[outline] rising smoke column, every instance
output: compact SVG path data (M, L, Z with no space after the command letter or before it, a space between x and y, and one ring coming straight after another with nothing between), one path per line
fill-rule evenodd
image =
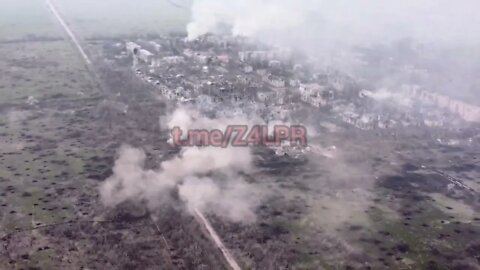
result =
M280 34L286 31L296 29L305 24L305 11L301 5L296 5L295 1L285 0L265 0L261 1L255 0L242 0L226 1L204 0L197 0L193 2L192 11L192 21L187 25L188 39L192 40L210 32L214 32L219 25L229 25L233 35L255 37L266 34Z
M480 105L478 90L480 82L476 76L480 60L480 17L476 13L480 8L480 2L476 0L451 1L447 0L386 0L382 1L360 0L234 0L227 1L214 0L193 0L191 20L187 27L188 37L191 40L208 33L217 33L219 28L226 29L229 25L231 34L249 37L260 42L282 47L287 47L304 53L314 59L320 68L334 68L360 80L367 81L377 88L385 88L394 93L396 87L406 83L409 78L423 78L420 84L432 91L467 100L474 100ZM405 42L414 53L414 57L407 51L398 50L398 45ZM379 67L378 62L393 65L386 67Z
M179 155L160 164L158 169L151 170L145 169L146 154L143 150L123 145L119 150L117 159L113 169L113 175L107 179L100 187L100 194L103 204L109 207L114 207L126 201L145 204L150 210L154 211L166 204L177 202L171 197L172 192L177 192L181 201L185 203L187 210L191 212L198 210L206 213L210 212L237 222L251 222L255 220L254 209L258 205L260 196L258 190L244 181L240 174L249 171L252 165L252 155L249 148L237 147L218 148L214 147L190 147L182 149ZM203 128L218 128L226 124L227 119L220 119L214 120L202 117L199 113L192 110L179 109L173 113L168 126L180 126L186 129L192 128L193 123L203 123Z
M480 3L475 0L452 1L444 0L409 0L401 1L391 0L379 1L359 0L355 1L343 0L233 0L229 1L211 0L193 0L191 22L187 25L188 39L193 39L210 32L214 32L219 24L231 25L232 34L263 39L272 39L277 42L291 40L294 36L297 46L309 44L297 44L303 41L315 42L311 46L321 46L328 42L335 42L334 46L341 44L352 47L365 44L377 44L401 38L411 38L421 41L451 42L464 43L478 43L480 39L480 18L474 13L480 7Z

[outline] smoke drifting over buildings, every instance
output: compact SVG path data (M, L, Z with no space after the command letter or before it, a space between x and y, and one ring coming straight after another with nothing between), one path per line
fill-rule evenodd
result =
M231 34L250 37L258 37L264 34L280 34L290 29L292 30L297 29L305 25L305 14L307 10L303 10L307 6L298 5L293 1L258 1L252 0L223 2L221 1L202 0L194 2L192 9L192 22L187 26L188 38L193 39L205 34L231 28Z
M232 34L260 38L268 38L290 40L292 36L302 36L304 40L320 42L312 45L321 46L333 41L335 45L343 44L353 46L383 43L402 38L411 38L425 42L432 41L462 43L477 43L480 32L477 26L480 21L474 14L479 5L477 1L467 0L458 2L425 0L421 1L387 1L375 2L364 0L352 2L345 0L336 1L320 0L302 0L298 1L288 0L265 0L261 1L249 0L236 0L227 2L214 0L195 0L192 7L192 20L187 29L191 40L201 35L218 30L223 26L229 26ZM308 44L297 44L300 46Z
M379 101L394 99L393 104L415 109L419 104L426 108L438 107L471 122L479 121L479 108L457 100L450 100L448 95L431 94L440 90L441 80L450 70L451 76L473 76L464 72L470 68L473 60L465 61L456 50L450 55L456 64L454 70L439 56L453 44L460 46L472 46L478 41L470 35L475 32L475 16L466 16L477 4L471 0L456 4L445 1L413 1L372 3L364 0L353 3L347 1L279 0L236 0L227 2L212 0L194 0L192 7L192 20L187 26L188 40L169 41L168 46L152 41L141 45L127 41L126 49L134 60L134 69L139 77L161 89L161 94L169 99L195 103L198 110L182 107L175 110L171 115L162 117L160 125L169 130L177 127L184 131L191 129L225 129L228 124L245 125L281 123L288 122L290 117L284 117L302 106L288 106L286 88L294 89L293 95L305 104L321 108L330 107L345 122L363 129L370 129L372 125L381 128L389 128L403 122L412 125L410 120L392 122L380 115L352 111L353 103L343 106L341 102L335 102L336 96L359 98L366 103L371 99ZM252 220L256 200L252 200L251 189L238 173L249 170L252 159L249 149L184 148L179 155L160 164L159 170L144 169L145 155L141 150L125 146L120 150L113 174L102 187L102 198L106 205L114 206L128 200L144 202L153 210L171 199L172 191L191 209L209 210L237 221ZM239 51L237 57L228 46L247 47L257 43L275 45L270 52L260 51ZM307 55L307 65L319 72L306 80L302 65L295 65L297 51ZM350 77L365 89L355 96L356 92L348 88ZM242 43L242 39L229 39L225 35L204 36L212 32L248 38L250 43ZM241 101L248 89L257 94L249 103ZM478 80L466 80L472 82L455 91L460 92L473 89ZM233 67L238 68L234 86L227 78ZM232 108L214 104L232 99ZM179 68L171 78L172 84L166 83L173 66ZM281 72L283 66L291 66L292 78L288 78L286 69ZM426 125L444 125L445 120L435 120ZM269 115L279 108L279 113L263 120L260 114ZM196 51L202 48L201 44L213 46L210 51ZM262 76L262 82L255 82L252 73ZM178 46L173 54L166 50L170 46ZM201 75L189 74L195 69L201 69ZM451 84L443 94L453 93ZM213 118L204 117L205 112L215 114ZM191 70L184 68L187 61ZM421 112L428 115L429 108ZM254 110L244 109L251 105ZM341 71L332 71L331 66Z
M385 1L375 2L364 0L358 1L294 0L266 0L262 1L248 0L222 1L210 0L195 0L192 7L192 20L187 28L189 40L194 39L206 33L228 32L234 35L246 36L266 43L294 48L320 60L317 64L334 67L356 76L380 88L404 83L412 80L417 84L428 87L430 91L438 91L459 98L479 101L475 90L480 84L472 73L473 69L478 69L479 52L476 48L480 41L480 20L474 13L479 7L478 1L467 0L458 2L426 0L420 1Z

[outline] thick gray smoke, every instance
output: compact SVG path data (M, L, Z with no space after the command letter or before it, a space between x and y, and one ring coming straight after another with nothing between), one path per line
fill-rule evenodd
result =
M229 32L232 34L246 36L266 43L293 48L304 52L313 58L317 59L320 66L333 67L370 83L376 88L394 88L405 83L420 85L430 91L439 92L466 100L480 102L478 91L480 81L476 75L480 67L480 51L477 46L480 42L480 17L475 14L480 7L480 2L475 0L450 1L446 0L410 0L400 1L392 0L378 1L360 0L356 1L342 0L234 0L230 1L210 0L194 0L192 8L192 18L186 29L190 40L207 33Z
M119 157L116 161L113 171L113 175L104 182L100 189L100 195L105 206L113 207L127 201L138 203L145 203L150 210L155 210L172 201L172 192L177 193L179 198L184 202L188 210L192 211L196 209L205 212L210 212L237 222L250 222L255 219L254 210L259 202L259 191L252 187L239 175L250 170L252 161L252 155L249 148L241 148L192 147L184 148L178 156L161 163L158 169L151 170L144 168L146 156L144 151L127 146L123 146L119 151ZM202 128L207 129L217 128L225 123L223 119L215 120L203 118L197 113L191 110L178 109L173 114L168 125L181 127L185 129L194 128L193 123L203 123ZM191 121L195 115L196 122Z

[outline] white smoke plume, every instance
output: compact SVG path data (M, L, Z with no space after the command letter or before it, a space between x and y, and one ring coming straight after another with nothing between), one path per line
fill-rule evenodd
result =
M193 39L210 32L215 32L218 27L224 25L230 26L233 35L238 35L252 37L268 32L281 32L300 27L305 23L304 13L307 11L293 1L278 0L276 1L260 1L254 0L230 1L198 0L193 2L192 11L192 22L187 26L188 38Z
M480 2L473 0L464 0L455 2L444 0L415 0L397 1L393 0L379 1L359 0L355 1L339 0L235 0L228 1L211 0L194 0L192 7L192 18L190 23L187 27L188 37L192 39L204 34L215 31L221 24L230 26L232 34L260 38L272 38L290 40L294 37L303 37L293 41L298 42L302 40L320 41L312 45L320 45L327 42L334 42L334 45L347 44L354 46L367 43L374 44L398 38L410 37L417 39L437 41L472 42L478 42L480 35L480 18L473 13L480 7Z
M402 1L390 0L380 1L360 0L354 1L344 0L193 0L191 20L187 27L188 37L191 40L208 33L228 32L234 35L246 36L262 42L303 52L318 62L320 68L331 67L358 78L365 80L379 88L388 87L385 82L401 85L411 80L419 81L430 90L465 100L476 100L480 104L478 89L480 82L476 76L480 57L480 17L474 13L480 8L480 2L476 0L449 1L445 0L408 0Z
M252 160L252 155L249 148L233 147L220 148L212 147L191 147L182 149L179 155L160 164L158 169L145 169L146 155L144 151L128 146L122 146L119 151L119 156L113 169L113 175L106 180L99 189L102 201L107 207L114 207L124 202L144 203L152 211L173 200L171 193L176 193L190 211L197 209L203 212L209 212L229 219L236 222L250 222L255 220L254 210L259 202L260 193L241 178L241 173L250 171ZM176 126L181 125L184 129L192 128L193 124L188 119L188 114L186 110L180 109L174 113L170 124ZM203 118L194 111L188 111L197 116L196 121L210 124L211 128L223 124L214 120Z

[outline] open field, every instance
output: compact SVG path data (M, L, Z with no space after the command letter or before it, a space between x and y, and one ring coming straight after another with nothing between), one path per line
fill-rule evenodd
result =
M95 98L99 93L82 60L69 42L57 38L50 39L54 36L60 37L54 24L48 26L36 42L22 41L22 35L28 31L22 32L23 26L13 28L17 34L22 33L15 42L0 43L0 89L0 110L3 116L0 122L0 142L1 148L0 159L1 199L0 223L2 242L2 255L0 261L0 268L5 269L21 267L38 267L50 269L59 263L53 259L60 250L54 247L41 230L34 229L50 224L63 223L74 220L79 217L93 215L88 211L82 211L82 198L94 192L94 185L88 183L82 173L85 163L96 153L95 149L82 144L77 134L87 127L75 115L75 110L84 110L96 105ZM9 250L14 248L15 252L10 254ZM22 261L21 256L28 259Z
M0 71L2 75L0 82L0 102L5 103L25 103L30 96L36 99L48 98L53 96L62 97L79 97L92 90L93 86L83 59L79 57L78 53L69 42L62 40L55 41L24 42L8 43L0 43Z
M127 36L144 35L149 34L164 35L173 32L178 32L183 33L190 16L189 11L174 5L169 1L165 0L151 0L139 1L117 0L95 1L96 0L76 1L58 1L53 1L78 33L85 38ZM189 7L189 1L179 1L173 1Z
M4 0L0 0L0 42L3 41L23 39L29 36L35 36L45 38L58 38L62 36L61 29L56 24L55 20L51 17L49 12L45 5L45 1L41 0L20 0L16 1Z

